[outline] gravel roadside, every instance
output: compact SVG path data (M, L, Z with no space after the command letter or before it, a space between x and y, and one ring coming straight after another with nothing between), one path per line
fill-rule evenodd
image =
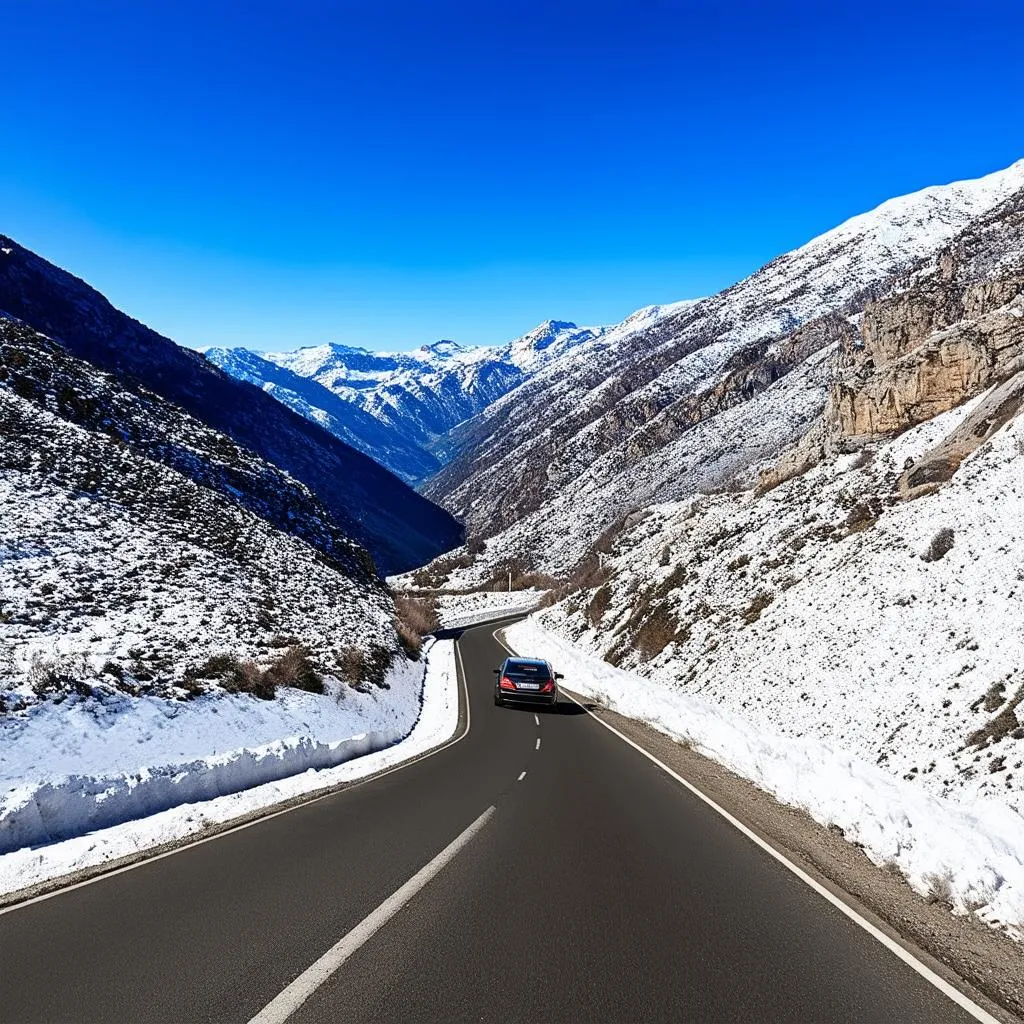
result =
M900 875L873 864L858 846L845 841L840 829L823 827L799 809L779 803L773 797L721 765L680 744L648 725L622 716L577 694L576 699L593 713L671 768L734 816L954 986L958 987L999 1020L1014 1024L1024 1023L1024 946L971 917L954 916L945 904L929 901L915 892Z

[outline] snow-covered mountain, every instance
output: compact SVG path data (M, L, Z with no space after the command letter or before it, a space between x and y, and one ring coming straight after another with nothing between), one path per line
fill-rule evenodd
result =
M0 561L0 705L5 709L103 682L126 694L153 693L174 698L182 687L203 690L201 666L216 652L267 663L292 645L305 648L325 672L340 674L350 651L382 650L389 660L399 647L391 601L366 552L339 529L315 494L281 470L152 392L127 390L114 375L96 369L22 322L0 316Z
M287 473L146 388L130 387L17 320L0 317L0 854L74 835L339 760L405 736L419 716L422 667L408 659L409 635L400 640L396 609L367 552L346 535L317 496Z
M572 570L601 532L637 508L704 490L742 485L754 465L796 441L824 409L831 372L829 356L845 344L855 344L860 313L869 301L890 291L896 281L1024 186L1024 161L982 179L932 188L885 203L777 259L733 287L633 329L601 333L542 366L533 376L452 433L458 453L422 490L466 520L469 534L489 539L486 556L473 572L484 579L497 563L509 560L558 575Z
M369 456L410 484L415 484L436 472L441 464L434 455L415 441L407 437L387 420L366 412L357 402L338 395L312 377L306 377L255 352L242 348L225 349L211 348L204 353L209 360L237 379L256 385L295 412L320 425L336 437Z
M257 385L300 414L318 423L411 483L418 484L437 472L458 446L451 432L547 365L573 349L617 330L603 327L580 327L568 322L548 320L517 339L500 346L467 346L445 340L407 352L378 352L337 344L303 348L290 352L256 354L243 348L206 350L205 357L235 377ZM668 314L676 307L651 307L633 316L649 321Z
M200 355L180 347L121 312L91 287L6 237L0 235L0 309L59 342L73 355L115 375L126 391L154 393L191 414L198 421L310 489L321 503L320 514L337 530L369 550L383 572L413 566L460 543L461 526L447 513L423 498L374 461L260 391L220 371ZM271 494L248 494L244 482L232 481L221 493L288 530L291 518ZM198 475L208 471L218 462L214 451L202 460L189 453L184 439L169 436L165 452L181 468L191 457Z

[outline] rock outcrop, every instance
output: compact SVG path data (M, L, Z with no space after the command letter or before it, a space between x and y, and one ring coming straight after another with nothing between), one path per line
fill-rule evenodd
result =
M962 286L950 269L950 252L942 260L943 272L910 289L867 306L862 317L860 344L843 350L839 375L831 390L829 409L839 439L857 444L901 431L946 411L1024 368L1024 275L1015 273Z

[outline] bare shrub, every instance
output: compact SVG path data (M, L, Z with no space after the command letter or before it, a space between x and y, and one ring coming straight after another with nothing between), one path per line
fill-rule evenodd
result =
M416 571L412 577L414 584L418 587L426 589L437 589L441 587L452 572L460 568L466 568L472 565L475 557L469 553L465 554L455 554L441 557Z
M392 659L390 650L375 644L368 651L354 646L344 649L339 658L336 670L337 675L350 686L363 692L367 692L371 686L387 688L386 675Z
M644 619L636 633L633 642L636 649L646 661L660 654L671 643L686 639L688 634L679 628L679 624L665 606L661 604L654 607Z
M762 613L774 600L774 596L771 592L762 590L756 594L746 609L742 612L742 618L747 624L751 624L757 621L760 617Z
M395 602L396 628L400 642L409 655L415 659L420 655L423 637L436 630L439 624L437 614L435 598L415 598L403 595L396 595Z
M845 524L848 534L864 531L874 525L882 511L880 503L875 499L866 499L855 503L850 509Z
M180 685L190 697L206 691L200 680L216 681L227 693L247 693L264 700L274 700L278 686L293 687L316 693L324 693L323 681L306 648L296 645L287 650L266 668L262 668L253 660L242 661L232 654L224 653L215 654L199 666L187 668Z
M230 693L247 693L260 699L267 700L273 700L276 694L276 687L272 679L267 676L253 660L239 661L232 672L224 676L220 681L221 687Z
M954 544L954 531L948 527L939 530L932 539L927 550L920 557L926 562L932 562L940 560L951 550Z
M948 871L942 874L934 873L926 874L922 877L928 887L927 892L928 902L932 904L940 904L952 909L953 903L952 876Z
M309 650L299 644L288 649L262 673L264 681L274 687L283 686L291 687L318 694L324 693L324 681L316 665L311 659Z
M35 696L40 699L55 698L59 700L72 691L86 697L92 693L91 687L85 680L86 665L83 658L48 658L38 653L33 657L28 673L28 681Z
M1005 701L1005 682L999 681L991 685L983 698L982 705L986 711L992 712L998 709Z
M672 571L654 590L654 598L659 599L664 597L678 589L685 583L687 576L687 571L684 566L678 565Z
M436 599L432 597L421 598L402 595L396 595L395 600L395 608L396 616L419 635L424 636L436 630L438 626L437 606Z
M597 628L600 624L609 606L611 598L611 589L606 583L596 591L588 606L587 612L588 618L592 627Z

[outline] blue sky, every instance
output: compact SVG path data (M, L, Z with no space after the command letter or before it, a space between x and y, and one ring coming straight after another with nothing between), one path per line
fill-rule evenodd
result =
M332 341L403 349L447 336L469 344L503 341L550 317L593 323L615 322L641 305L701 295L730 284L776 255L893 195L998 169L1024 155L1020 50L1024 13L1018 3L723 4L637 0L627 3L263 2L150 4L124 0L0 0L3 44L0 230L92 283L121 308L182 343L288 347Z

